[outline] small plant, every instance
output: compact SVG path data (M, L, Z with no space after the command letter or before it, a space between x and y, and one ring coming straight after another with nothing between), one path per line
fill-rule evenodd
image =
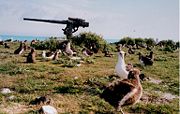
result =
M0 73L12 75L21 74L23 74L27 71L25 69L12 62L7 62L9 63L1 64L0 67Z
M77 64L71 60L69 61L65 61L63 65L63 67L75 67Z
M171 48L173 47L167 46L164 48L163 47L163 51L171 52L175 51Z
M160 57L157 57L153 60L158 61L167 61L167 58L162 56L158 56Z
M83 91L83 89L79 87L71 86L73 85L70 85L66 86L56 87L55 90L57 90L57 93L62 93L73 94L82 93Z
M94 64L96 62L91 58L85 58L84 61L89 64Z

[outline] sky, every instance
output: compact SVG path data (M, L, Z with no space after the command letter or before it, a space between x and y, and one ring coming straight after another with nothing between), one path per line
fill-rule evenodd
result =
M163 40L171 39L177 41L179 40L179 0L0 0L0 34L7 35L7 34L11 35L40 36L57 36L59 37L64 36L62 28L65 28L65 25L52 24L26 21L23 20L24 17L32 18L47 19L64 20L70 17L75 17L82 18L89 22L89 28L79 28L78 32L75 35L81 32L88 32L90 31L102 36L106 39L119 39L127 36L137 38L137 37L146 38L152 38L156 39Z

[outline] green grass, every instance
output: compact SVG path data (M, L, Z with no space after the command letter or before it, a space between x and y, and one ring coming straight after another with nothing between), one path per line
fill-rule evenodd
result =
M65 57L59 57L59 60L55 61L44 61L40 56L42 51L36 50L37 55L38 55L36 63L32 64L23 63L26 61L26 56L30 50L26 52L21 55L14 55L13 52L18 46L18 44L13 43L11 49L4 49L1 45L0 48L0 88L7 87L14 91L11 95L15 96L14 100L10 101L6 100L7 96L0 94L0 113L6 113L5 108L7 111L10 106L17 103L28 106L29 102L38 96L45 95L49 95L53 100L52 104L60 113L65 114L77 113L78 114L87 114L91 112L98 114L115 113L115 109L102 99L98 95L103 92L102 87L106 85L117 78L113 76L114 72L114 68L117 61L117 54L113 51L114 57L111 58L105 57L101 53L94 55L90 58L84 58L84 63L79 67L75 66L73 61L69 61L69 59ZM154 91L160 91L163 93L170 93L177 96L179 95L179 51L173 52L169 52L159 51L159 49L154 49L155 56L155 60L153 66L144 67L139 64L137 52L142 50L143 54L148 53L145 49L142 49L137 51L135 55L127 55L125 58L126 63L132 63L141 70L146 76L163 81L159 83L161 84L156 84L145 81L142 82L143 89L155 99L160 97L159 95L155 95ZM142 101L137 104L133 106L124 107L123 110L130 113L155 114L174 114L178 113L179 107L178 103L179 99L177 98L167 103L163 103L159 104L154 102L152 104L151 102L145 103ZM32 108L27 107L27 110L21 112L23 113L31 114L36 112L39 107ZM75 64L79 63L79 61L75 61ZM127 51L126 47L124 50Z

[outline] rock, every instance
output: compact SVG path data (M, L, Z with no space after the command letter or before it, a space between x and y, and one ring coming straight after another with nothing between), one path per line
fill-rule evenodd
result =
M44 107L43 105L39 111L39 113L46 114L58 114L57 110L52 106L48 105L44 105Z
M80 64L75 65L78 67L79 67L82 65Z
M75 76L74 79L76 80L80 77L77 76Z
M14 100L15 98L15 96L13 95L10 96L6 99L10 100Z
M8 94L13 92L8 88L2 88L1 91L2 94Z

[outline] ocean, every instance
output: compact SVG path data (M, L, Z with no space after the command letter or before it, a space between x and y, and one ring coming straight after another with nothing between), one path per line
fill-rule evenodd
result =
M12 41L17 40L22 41L26 40L29 41L37 39L37 40L41 40L41 41L45 40L49 38L48 36L23 36L9 35L0 35L0 41L10 39L12 39ZM109 43L113 43L119 41L119 39L113 39L107 38L109 39L104 39Z

